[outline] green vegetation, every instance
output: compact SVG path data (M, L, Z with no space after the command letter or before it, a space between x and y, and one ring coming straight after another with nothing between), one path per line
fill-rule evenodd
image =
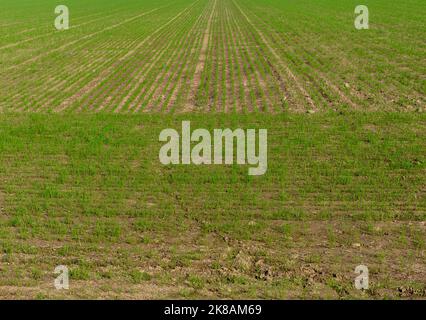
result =
M57 31L54 27L56 0L1 0L0 17L0 298L426 298L426 203L425 28L426 1L363 1L370 9L370 30L354 29L354 7L360 3L352 0L125 0L69 0L70 30ZM268 129L268 170L264 176L247 176L247 165L189 165L163 166L158 159L160 132L166 128L180 128L182 120L190 120L192 128ZM61 264L70 268L70 291L54 290L54 268ZM359 291L354 288L355 266L362 264L369 266L370 290Z
M0 118L0 147L1 215L0 230L2 257L0 280L0 293L5 296L19 293L32 297L41 292L47 297L140 297L241 297L260 298L361 296L353 287L354 267L362 263L370 267L372 289L360 297L397 297L400 288L410 281L422 289L426 231L425 164L424 148L426 117L422 114L378 113L329 113L310 115L199 115L166 116L162 115L73 115L3 114ZM192 165L162 166L158 160L159 134L166 127L180 129L181 121L190 118L192 128L267 128L269 137L268 172L262 177L247 176L247 166L231 165L196 166ZM53 290L54 267L60 264L68 265L71 271L71 290L66 293Z
M382 0L364 2L370 9L370 29L359 31L354 28L354 9L358 2L351 0L290 1L274 0L180 0L171 2L157 0L99 1L67 0L70 11L70 30L57 32L53 26L55 1L49 0L34 2L5 0L0 13L0 61L2 69L0 76L0 107L4 110L54 111L127 112L155 111L170 112L190 111L261 112L344 110L385 111L425 111L425 97L424 33L425 21L423 13L426 9L424 1L411 0L401 3Z

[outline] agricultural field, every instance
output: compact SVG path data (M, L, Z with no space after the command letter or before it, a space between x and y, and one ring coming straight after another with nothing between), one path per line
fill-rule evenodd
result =
M357 30L354 26L356 0L311 0L68 0L63 2L70 10L70 29L59 31L54 27L56 0L0 0L0 299L154 299L159 298L238 299L426 299L426 30L426 1L365 1L370 13L369 30ZM159 133L166 128L180 129L183 121L191 121L192 128L268 129L268 169L264 176L247 176L247 165L163 165L159 160ZM57 265L66 265L70 271L70 290L56 290L53 284ZM355 269L360 264L369 268L369 289L360 291L354 287Z

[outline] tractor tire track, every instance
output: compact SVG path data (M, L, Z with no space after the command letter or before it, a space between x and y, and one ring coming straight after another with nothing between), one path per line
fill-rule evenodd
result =
M192 83L191 88L188 99L187 106L185 107L185 111L190 111L194 109L195 105L195 101L196 93L199 87L201 80L202 73L206 62L208 46L209 46L209 41L211 25L213 18L213 16L216 10L217 0L214 0L214 5L210 16L207 25L204 35L203 39L202 46L198 62L196 68Z
M162 8L157 8L150 11L146 12L140 14L124 20L118 23L112 25L103 29L90 34L88 34L80 38L67 43L61 46L51 50L38 55L22 62L9 67L3 70L8 71L16 69L19 67L36 61L43 57L50 55L52 53L60 51L69 47L83 40L89 39L102 33L116 28L121 26L136 19L137 19L164 8L165 7L160 7Z

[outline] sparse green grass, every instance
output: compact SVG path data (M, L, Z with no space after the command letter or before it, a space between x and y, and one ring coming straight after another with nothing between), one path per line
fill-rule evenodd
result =
M408 0L403 3L380 0L363 2L370 8L370 30L357 31L354 27L354 9L358 2L351 0L290 1L274 0L182 0L170 2L162 0L92 1L72 0L67 2L71 12L71 29L60 33L53 28L55 0L46 0L40 3L4 0L0 17L0 61L2 69L0 73L0 110L38 111L65 110L69 111L136 112L151 110L164 112L188 110L245 112L322 111L342 111L356 109L367 111L425 111L424 51L425 3L420 0ZM204 39L207 43L203 53Z
M176 116L154 115L109 115L1 114L0 119L0 191L1 213L0 227L2 266L0 284L9 289L0 289L0 294L6 297L16 290L20 295L32 297L138 297L140 286L151 287L147 297L283 298L288 297L399 297L398 289L410 282L422 288L426 230L425 165L424 147L426 118L423 114L375 113L330 113L311 115L202 115L196 114ZM180 130L181 120L191 119L191 128L267 128L269 137L268 170L265 176L249 177L246 166L162 166L158 159L160 130L170 127ZM373 290L361 294L353 289L354 267L362 263L370 267ZM53 290L54 266L65 264L71 269L71 291L64 293ZM422 297L421 289L413 290L412 297Z
M365 1L370 10L370 30L357 31L353 28L355 0L175 0L68 0L72 29L60 33L53 28L55 0L31 1L2 0L0 14L0 298L336 298L425 298L426 217L425 98L425 1L390 2L385 0ZM248 166L162 166L158 159L160 131L169 127L180 130L181 120L191 120L191 128L268 128L268 172L262 177L247 176ZM53 290L54 267L67 264L71 272L70 292ZM362 293L353 288L355 266L365 263L370 269L370 289ZM153 112L129 116L121 113Z

